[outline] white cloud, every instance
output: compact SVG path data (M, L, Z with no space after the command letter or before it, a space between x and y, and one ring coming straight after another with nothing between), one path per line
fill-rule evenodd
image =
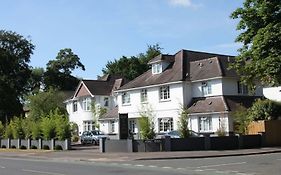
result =
M175 6L192 7L193 5L191 1L192 0L168 0L171 2L169 3Z
M197 10L195 9L199 9L198 8L203 6L203 4L199 3L201 4L197 4L196 2L196 4L191 0L168 0L170 5L178 7L191 8Z

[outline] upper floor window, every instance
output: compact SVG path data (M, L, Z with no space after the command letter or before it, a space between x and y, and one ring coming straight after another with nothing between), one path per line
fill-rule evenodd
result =
M160 63L155 63L153 64L152 65L152 74L158 74L162 72L162 64Z
M122 95L122 104L130 104L130 94L126 92L125 91Z
M210 83L206 82L202 82L202 93L203 95L207 95L212 94L212 88Z
M238 80L237 84L238 90L238 94L248 94L248 87L240 82Z
M84 98L82 101L82 109L85 111L90 111L91 109L91 99L89 98Z
M141 102L147 102L147 89L142 89L141 92Z
M108 97L104 97L104 106L109 106L109 98Z
M159 132L161 132L172 131L173 129L173 118L159 118L158 120Z
M163 86L161 87L160 88L160 100L166 100L170 99L170 93L169 86Z
M73 101L73 112L76 112L78 109L77 101Z
M208 132L212 131L212 118L210 117L199 117L199 131L202 132Z

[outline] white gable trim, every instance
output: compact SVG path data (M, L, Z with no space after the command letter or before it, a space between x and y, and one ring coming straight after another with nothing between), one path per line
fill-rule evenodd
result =
M78 86L78 87L75 92L73 97L72 100L76 99L76 97L78 93L82 86L84 86L88 92L91 96L92 97L94 97L94 95L90 92L88 88L83 81L83 79Z
M214 112L200 113L193 113L187 114L190 116L196 116L205 115L218 114L227 114L230 112L226 111L224 112Z

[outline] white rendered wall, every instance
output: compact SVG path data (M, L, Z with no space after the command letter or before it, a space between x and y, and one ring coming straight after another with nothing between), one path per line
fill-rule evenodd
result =
M152 109L155 113L162 112L166 112L172 110L176 110L180 108L180 104L183 104L183 90L182 85L180 82L179 84L175 84L169 85L170 91L170 99L165 101L161 101L159 95L159 87L153 87L147 88L147 93L148 103L141 103L140 96L141 89L128 91L130 95L130 99L131 103L128 105L122 105L122 93L118 93L118 101L119 113L128 113L128 117L131 118L135 118L139 117L139 113L142 109L142 106L148 106L152 108Z
M223 95L222 86L222 80L220 79L216 79L212 80L196 82L193 82L192 85L192 93L193 97L203 97L202 88L202 82L208 82L206 83L211 84L212 93L208 95L204 95L207 96L212 96Z

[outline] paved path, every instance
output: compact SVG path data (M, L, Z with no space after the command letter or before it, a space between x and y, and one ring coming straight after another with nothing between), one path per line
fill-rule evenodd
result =
M236 150L214 151L192 151L170 152L149 152L127 153L99 153L98 147L94 147L90 149L84 149L65 151L51 151L29 150L10 150L0 149L0 156L9 157L19 157L45 159L55 159L73 161L122 161L145 160L150 160L173 159L188 159L214 157L238 156L247 155L254 155L261 154L276 153L281 152L281 147L272 147L256 149L244 149Z

